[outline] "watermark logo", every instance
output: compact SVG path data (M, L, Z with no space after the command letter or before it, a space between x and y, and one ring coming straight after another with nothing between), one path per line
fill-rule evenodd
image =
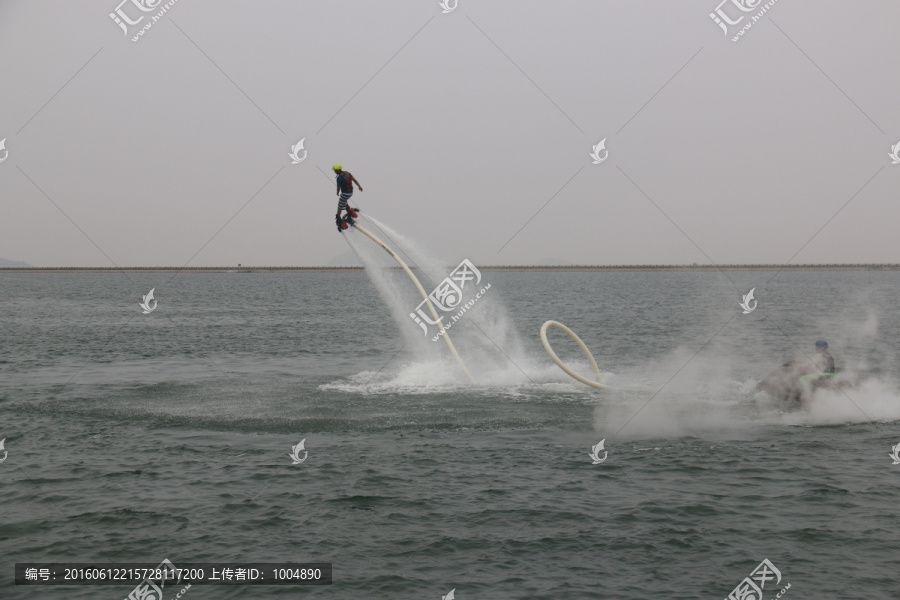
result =
M307 156L307 152L304 148L305 137L295 145L291 147L291 151L288 156L292 159L292 164L298 164L304 161ZM302 156L298 155L301 150L302 152Z
M145 17L140 15L135 21L131 19L121 7L131 1L140 11L147 12L153 10L156 6L148 7L145 3L140 0L122 0L113 13L109 13L109 17L123 30L123 35L128 36L128 25L138 25Z
M739 25L749 16L749 20L744 23L731 39L732 42L736 42L774 5L777 0L770 0L762 5L763 0L722 0L709 16L722 30L725 36L730 35L730 27ZM723 6L729 5L733 8L726 10ZM749 15L744 13L750 13L755 11L756 14Z
M167 581L175 578L176 566L166 558L154 569L150 569L150 575L135 587L124 600L162 600L163 596L163 590Z
M305 450L305 445L306 437L301 442L294 446L292 446L292 452L289 456L292 458L293 462L292 464L300 464L304 462L308 457L308 451ZM302 458L298 457L301 450L304 454Z
M152 312L156 308L158 303L154 298L154 294L155 288L152 288L148 294L143 296L143 300L140 304L140 306L143 310L143 314L148 314ZM149 305L152 300L152 306Z
M178 600L191 588L191 584L187 584L178 594L177 593L174 600Z
M443 10L441 14L446 14L451 12L457 8L458 4L458 0L440 0L439 4Z
M893 465L900 464L900 442L897 446L892 447L892 454L888 455L893 459ZM0 441L0 449L2 449L2 441Z
M605 149L606 137L597 144L592 147L593 151L589 154L593 160L593 164L599 164L603 162L608 158L609 152ZM603 153L602 158L600 155L601 150Z
M442 600L455 600L455 588L454 588L447 594L442 596Z
M163 0L122 0L109 16L122 30L126 37L130 34L129 27L139 25L146 17L150 18L135 34L130 41L136 42L174 5L177 0L170 0L162 5ZM130 16L123 7L129 4L133 6ZM140 14L155 12L157 14ZM134 12L136 8L139 12Z
M752 288L748 293L742 297L743 299L739 306L743 309L743 314L749 314L755 310L758 304L758 303L754 298L754 294L755 288ZM752 306L751 307L750 302L753 302Z
M451 273L448 277L441 281L428 296L429 301L423 300L410 316L423 331L424 335L428 335L428 324L438 326L438 333L431 339L436 342L443 334L444 330L448 329L461 318L466 311L473 306L486 292L491 287L489 283L484 286L467 301L463 302L467 286L469 291L473 290L483 280L480 272L468 259L464 259ZM450 315L451 322L443 324L444 314L433 319L428 306L428 302L437 310L445 313L456 312Z
M8 456L8 452L5 449L5 438L2 440L0 440L0 451L3 451L3 456L1 460L0 458L0 463L4 463ZM900 445L897 446L900 447Z
M4 162L8 157L9 153L8 150L6 150L5 146L6 138L3 138L0 142L0 151L4 152L3 153L1 158L0 156L0 163ZM900 144L897 145L900 146Z
M745 17L740 15L736 20L732 20L722 8L722 6L730 2L736 6L740 10L744 12L749 12L756 6L748 6L746 0L723 0L716 8L714 12L709 14L710 18L723 29L723 35L728 35L728 25L738 25ZM760 0L756 0L758 5Z
M782 574L768 559L764 559L764 561L757 566L728 596L725 600L762 600L763 596L763 590L770 581L774 580L774 586L770 585L771 588L779 585L782 578ZM792 586L788 582L785 587L774 597L779 599Z
M891 152L889 155L892 160L892 164L897 165L895 164L900 164L900 142L899 142L891 148ZM0 148L2 148L2 142L0 142Z
M607 459L608 453L604 448L605 438L595 445L593 447L592 445L590 457L593 461L592 464L596 465L602 463ZM599 452L601 451L605 452L602 458L599 457Z

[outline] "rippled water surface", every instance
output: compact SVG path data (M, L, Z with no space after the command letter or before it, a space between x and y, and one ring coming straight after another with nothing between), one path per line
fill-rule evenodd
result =
M408 316L419 303L400 272L386 271L373 278L364 273L60 274L0 274L0 434L9 456L0 466L0 598L124 599L132 587L28 587L12 585L15 561L313 561L334 563L334 585L318 588L193 586L186 598L440 598L454 588L457 599L575 599L724 598L766 557L780 569L783 581L765 587L766 599L790 582L785 598L900 598L900 468L887 456L900 439L898 272L881 271L691 272L483 272L491 290L449 331L477 382L467 383L441 341L433 343ZM785 361L809 353L816 338L828 338L839 368L854 378L853 389L820 392L801 410L789 409L754 389L756 382ZM613 389L597 391L574 381L553 364L540 344L539 328L548 318L563 322L584 338ZM586 375L591 370L573 342L554 330L549 336L558 354ZM759 308L744 316L737 302L754 286ZM158 309L144 316L136 303L154 287ZM309 459L295 466L288 454L303 438ZM594 466L588 453L603 438L608 459Z

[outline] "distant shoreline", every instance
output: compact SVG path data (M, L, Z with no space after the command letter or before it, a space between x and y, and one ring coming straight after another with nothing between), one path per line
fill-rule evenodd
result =
M744 271L811 270L882 270L895 271L900 270L900 264L814 264L782 265L750 264L746 265L623 265L619 266L601 265L497 265L477 267L482 271L590 271L605 272L628 271ZM262 273L285 272L363 272L365 267L357 266L300 266L282 267L250 266L230 267L28 267L0 267L0 273L93 273L116 272L174 272L197 273Z

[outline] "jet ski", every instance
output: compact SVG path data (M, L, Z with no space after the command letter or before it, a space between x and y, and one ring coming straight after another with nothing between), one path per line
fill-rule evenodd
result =
M789 361L771 373L757 385L757 389L765 392L777 399L790 404L798 405L808 401L819 389L830 389L834 390L852 388L853 383L849 376L840 372L832 373L810 373L807 361Z

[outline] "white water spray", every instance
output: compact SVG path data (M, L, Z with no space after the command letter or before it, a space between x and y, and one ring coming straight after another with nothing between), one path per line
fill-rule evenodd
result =
M457 322L453 324L454 339L469 366L477 366L484 377L478 376L479 382L487 380L492 383L517 384L546 380L545 363L536 361L528 356L498 290L492 288ZM423 284L429 291L446 277L458 261L451 262L436 258L418 243L369 215L362 214L375 229L407 258L417 268Z
M450 351L469 381L474 383L474 379L459 355L435 309L428 295L417 278L412 272L404 261L394 251L375 235L362 226L357 224L357 229L386 251L400 266L408 276L422 297L438 326L440 335L444 340Z
M496 289L492 288L460 319L452 323L453 342L465 366L477 368L474 378L479 384L513 386L537 382L558 381L558 377L548 377L549 373L544 363L533 360L526 355L517 333ZM373 252L380 253L367 243L361 243L356 231L352 228L345 232L345 239L366 267L367 273L389 307L406 341L418 358L424 358L430 369L440 360L439 343L431 340L445 336L422 335L422 330L411 321L409 314L421 300L412 300L409 282L394 269L383 268L377 264ZM359 234L365 229L391 248L402 262L408 262L423 287L430 291L453 271L447 263L436 258L417 243L366 214L361 214L359 220L365 220L365 227L356 226ZM415 371L420 360L406 369ZM442 375L436 373L438 382L445 379ZM487 279L482 277L482 286Z

